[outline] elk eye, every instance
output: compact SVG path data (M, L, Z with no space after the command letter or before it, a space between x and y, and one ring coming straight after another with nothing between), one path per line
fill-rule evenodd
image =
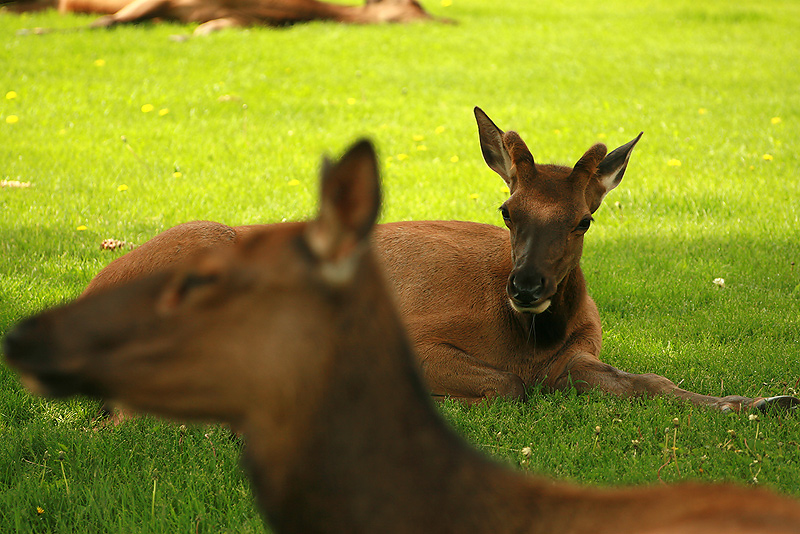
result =
M583 219L582 219L578 225L576 229L576 231L581 232L587 232L591 225L592 219L591 217L587 217Z
M183 280L178 291L178 296L183 299L188 293L195 289L217 282L220 277L216 274L209 274L189 273Z
M196 300L195 291L220 281L220 275L216 274L187 273L173 283L164 293L160 301L160 310L164 313L169 313L177 309L182 304L188 300ZM206 292L200 291L199 297L202 299Z
M510 223L510 216L508 208L506 206L502 206L498 209L500 209L501 215L505 223L508 224Z

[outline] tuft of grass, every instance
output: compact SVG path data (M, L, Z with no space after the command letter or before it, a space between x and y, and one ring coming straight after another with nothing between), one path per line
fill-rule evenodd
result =
M121 253L99 249L106 237L140 244L164 229L194 218L241 224L300 219L314 213L320 155L340 152L359 135L374 138L380 150L386 193L382 219L462 219L499 224L496 208L506 197L501 181L482 162L471 108L479 104L502 128L519 130L539 162L573 163L596 141L616 148L644 130L621 186L609 195L586 239L583 267L604 322L604 360L627 371L660 373L688 389L712 395L797 394L800 372L800 184L797 180L800 108L798 57L800 7L795 2L655 1L642 8L622 1L553 4L539 0L499 6L478 0L454 0L450 6L424 2L432 12L458 19L461 24L355 27L318 23L283 29L255 28L177 42L168 37L193 29L168 23L95 30L18 36L19 29L41 27L75 29L92 19L47 12L18 16L0 12L0 179L32 183L29 188L0 187L0 335L30 313L75 298L99 269ZM109 430L92 422L99 405L93 401L50 402L29 396L7 366L0 367L0 532L167 532L172 531L263 532L247 483L236 463L241 445L220 427L174 425L146 418ZM533 393L526 404L500 401L468 409L448 401L439 408L465 437L485 452L521 470L596 485L672 483L686 479L761 485L800 496L800 431L797 415L724 415L666 399L620 399L601 394Z

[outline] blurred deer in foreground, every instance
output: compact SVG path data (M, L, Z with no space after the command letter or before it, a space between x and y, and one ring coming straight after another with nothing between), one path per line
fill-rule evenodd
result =
M22 321L4 340L5 355L31 389L47 395L62 396L84 393L118 400L136 409L179 419L210 419L229 423L246 436L245 460L263 516L276 532L323 532L624 533L800 533L800 503L761 490L688 484L669 487L602 490L524 476L492 462L469 447L440 419L417 375L413 353L386 286L369 235L380 208L377 162L370 143L359 142L335 165L324 166L319 213L313 222L279 224L255 231L233 247L220 247L172 269L139 279Z
M59 11L66 12L107 14L92 23L93 27L104 27L156 18L187 23L195 22L200 23L194 34L207 34L223 28L262 25L283 26L297 23L324 20L346 23L366 24L383 23L403 23L417 21L429 21L452 22L445 19L438 19L432 16L415 0L365 0L365 5L357 6L311 0L59 0Z
M598 144L589 149L573 167L538 164L516 132L502 132L479 108L475 108L481 146L487 164L507 182L511 194L500 210L508 230L489 225L452 221L416 221L385 224L376 228L376 249L398 298L397 303L418 357L425 380L433 395L455 397L471 402L498 396L524 399L526 387L540 384L553 391L574 387L580 391L595 389L621 395L672 395L698 404L725 410L795 405L798 400L787 396L753 399L739 396L713 397L679 389L672 381L655 374L629 374L600 361L601 323L597 307L589 296L580 266L584 235L605 195L620 183L632 152L641 135L607 155L605 145ZM196 221L173 227L108 265L89 283L84 296L165 267L210 248L231 245L261 226L231 227L210 221Z

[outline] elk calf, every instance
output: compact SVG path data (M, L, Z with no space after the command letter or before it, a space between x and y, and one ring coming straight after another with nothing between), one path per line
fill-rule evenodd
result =
M724 486L679 485L671 487L603 490L525 477L482 457L446 426L432 405L416 373L413 354L385 283L369 237L380 206L377 161L370 144L361 142L323 172L319 215L312 222L280 224L257 230L232 247L217 247L177 267L124 284L30 318L10 332L4 342L4 353L32 390L56 397L84 393L122 401L135 409L179 419L210 419L229 423L246 435L245 461L265 520L279 533L407 533L411 532L536 533L800 533L800 504L765 491Z
M510 197L499 209L506 228L462 222L405 222L383 225L376 234L377 251L398 294L398 304L421 363L425 379L434 395L455 396L472 402L497 396L525 398L525 387L540 384L553 391L575 387L579 391L598 389L618 395L670 395L722 410L773 406L794 407L799 401L789 396L753 399L739 396L713 397L680 389L671 381L655 374L629 374L600 361L601 323L597 307L588 294L580 263L584 238L605 195L620 184L639 136L608 154L605 145L595 144L571 167L536 163L525 143L515 131L502 132L480 108L474 108L484 161L509 185Z

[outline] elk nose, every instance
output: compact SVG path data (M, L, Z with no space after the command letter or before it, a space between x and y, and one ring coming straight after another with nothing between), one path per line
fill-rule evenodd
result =
M543 277L535 277L530 280L519 280L521 279L513 274L510 281L510 297L522 305L531 305L541 298L544 291L545 281Z
M19 362L20 359L27 358L38 353L37 349L41 343L38 334L38 322L34 319L27 319L19 324L7 334L3 342L3 352L9 362Z

